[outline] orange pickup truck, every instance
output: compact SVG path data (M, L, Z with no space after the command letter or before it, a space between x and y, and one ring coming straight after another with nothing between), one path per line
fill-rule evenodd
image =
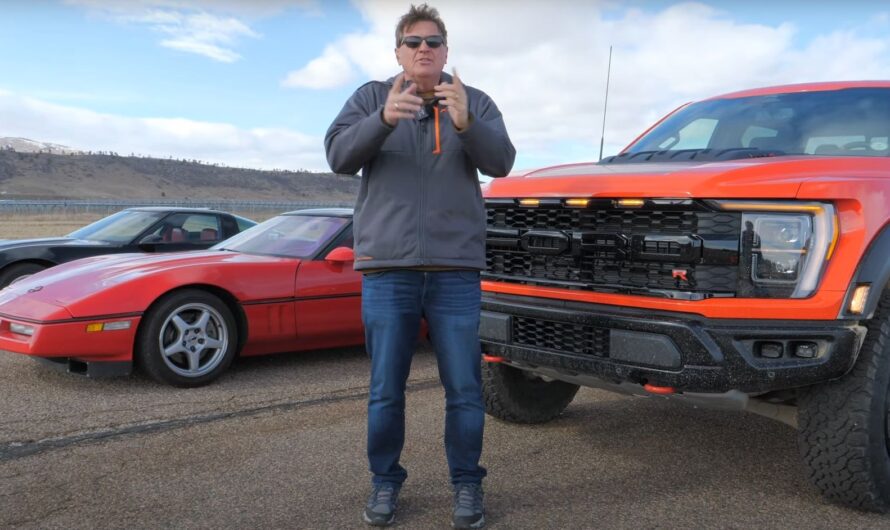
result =
M890 81L803 84L743 91L688 104L666 116L617 155L597 163L557 166L498 179L487 185L487 267L483 274L483 310L480 330L485 358L483 373L487 412L511 422L545 422L561 414L581 385L637 395L660 396L714 408L749 410L799 427L799 448L813 484L829 499L861 509L890 512L890 162Z

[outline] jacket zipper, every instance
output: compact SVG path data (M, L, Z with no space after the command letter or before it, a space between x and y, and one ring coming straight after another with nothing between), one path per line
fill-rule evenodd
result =
M425 163L424 165L425 133L426 124L425 120L418 120L418 128L419 134L417 159L419 163L420 173L420 204L418 230L419 228L418 239L420 265L425 265L424 231L425 221Z

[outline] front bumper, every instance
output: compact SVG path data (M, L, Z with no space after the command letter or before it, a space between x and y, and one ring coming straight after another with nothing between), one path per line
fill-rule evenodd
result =
M132 362L134 342L141 316L111 317L92 319L75 319L53 322L35 322L8 315L0 315L0 350L41 358L65 358L86 363L103 362ZM128 329L97 332L87 332L87 323L95 321L115 322L124 320L131 321ZM11 331L10 324L16 322L34 327L33 335L21 335Z
M866 330L856 321L796 321L791 313L788 320L709 319L684 313L665 312L490 293L483 293L480 335L484 352L527 370L574 381L590 376L611 383L630 383L672 388L678 392L723 393L735 390L754 394L809 385L841 377L853 367Z

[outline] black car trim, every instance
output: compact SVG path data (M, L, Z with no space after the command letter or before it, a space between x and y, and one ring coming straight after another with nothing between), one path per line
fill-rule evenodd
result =
M242 306L261 305L278 303L301 302L299 301L319 300L341 298L360 297L362 293L350 293L330 295L304 296L273 299L254 300L243 302L239 302Z
M47 325L67 323L71 323L86 322L98 320L108 320L138 317L142 316L145 312L132 312L127 313L100 315L85 317L74 317L69 319L45 320L30 319L2 313L0 313L0 318L5 319L10 321L23 322L31 324Z

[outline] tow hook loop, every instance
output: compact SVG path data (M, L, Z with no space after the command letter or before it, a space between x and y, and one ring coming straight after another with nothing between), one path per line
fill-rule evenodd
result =
M665 395L674 394L676 390L672 387L664 386L658 386L646 383L648 384L643 385L644 390L650 393L660 395Z
M496 356L485 354L483 354L483 359L485 362L494 363L500 363L505 361L506 359L504 357Z

